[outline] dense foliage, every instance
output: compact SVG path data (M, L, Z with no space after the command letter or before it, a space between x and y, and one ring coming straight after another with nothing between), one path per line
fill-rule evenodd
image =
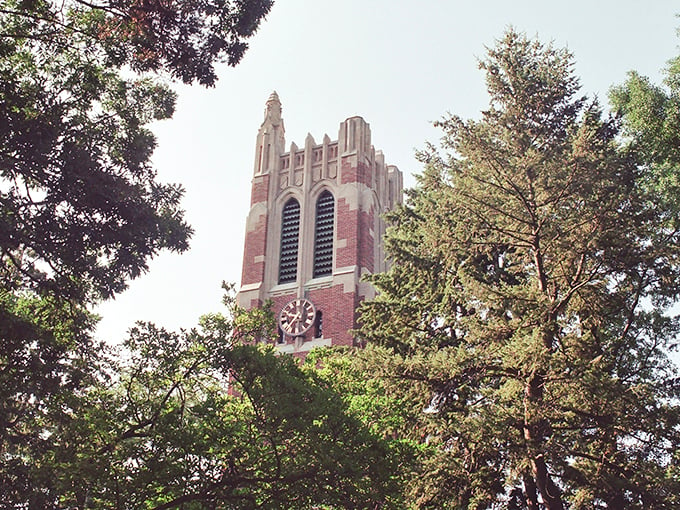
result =
M190 231L183 221L179 203L182 187L157 183L150 159L156 141L147 126L152 121L171 117L176 95L160 82L121 72L123 65L138 71L164 71L189 83L195 80L211 85L215 80L213 62L224 58L236 65L246 47L244 39L251 36L272 2L117 2L109 3L26 1L7 0L0 11L0 168L2 183L2 264L0 272L4 289L46 290L84 302L113 295L123 289L126 281L145 271L148 258L164 248L184 251Z
M673 216L677 219L680 208L680 55L671 60L664 71L665 77L661 85L655 85L649 79L632 71L625 83L612 89L610 96L611 102L623 121L623 131L630 149L636 153L641 163L646 166L649 177L649 185L654 191L659 200L664 200L664 206L670 208Z
M57 504L61 508L244 508L308 509L322 504L326 508L373 508L394 492L392 477L394 458L383 441L357 418L351 416L339 394L328 388L312 369L303 370L294 358L277 355L272 347L251 343L254 335L271 328L272 322L257 311L253 314L238 312L235 324L219 313L203 317L200 329L173 333L146 323L132 330L125 347L129 354L120 361L112 360L109 369L116 377L93 384L73 403L75 411L55 442L55 449L39 459L45 485L31 494L33 504L43 508Z
M192 231L184 220L180 202L183 191L180 185L158 183L150 158L156 143L148 123L172 116L176 94L147 71L160 72L172 78L209 85L215 83L214 63L224 60L236 65L246 48L245 40L252 35L271 5L271 1L203 2L125 1L103 2L28 0L3 0L0 5L0 502L6 506L24 501L26 493L38 490L49 477L38 478L37 458L54 449L56 433L73 412L77 397L97 376L100 349L92 342L93 319L87 307L124 289L128 281L146 271L149 259L162 250L185 251Z
M405 402L400 436L423 444L420 469L407 485L414 508L677 508L680 491L680 384L666 351L675 345L679 322L670 309L680 294L679 235L671 201L659 198L655 184L661 178L640 160L636 152L620 145L618 121L604 116L596 101L581 97L570 54L509 31L480 64L485 73L491 104L478 121L449 116L442 121L444 155L433 147L419 155L426 167L406 206L393 214L385 243L393 265L387 273L370 278L381 292L375 301L363 304L361 335L368 340L374 367L389 395Z

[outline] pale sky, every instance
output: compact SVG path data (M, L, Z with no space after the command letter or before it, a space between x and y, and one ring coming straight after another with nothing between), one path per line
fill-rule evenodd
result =
M195 230L190 251L180 255L163 253L151 262L149 272L131 283L127 291L97 309L102 318L97 334L100 338L117 344L136 320L150 321L169 329L192 328L203 313L222 311L220 281L240 284L245 222L249 207L256 134L262 120L265 101L274 89L282 101L287 147L293 142L302 147L309 132L319 144L326 133L336 140L340 121L358 114L370 124L374 146L384 152L387 163L397 165L404 173L406 186L414 186L414 175L422 170L413 153L428 141L437 142L441 134L430 124L449 111L465 118L475 117L488 105L483 76L476 63L509 26L560 47L568 47L574 55L584 94L597 95L605 105L609 87L623 82L629 70L636 70L658 82L664 62L680 52L676 30L680 25L680 1L674 0L542 0L481 0L473 1L437 0L278 0L253 40L242 62L236 68L221 67L216 88L175 86L180 94L174 118L152 126L159 142L154 158L160 182L181 182L187 190L183 203L187 219Z

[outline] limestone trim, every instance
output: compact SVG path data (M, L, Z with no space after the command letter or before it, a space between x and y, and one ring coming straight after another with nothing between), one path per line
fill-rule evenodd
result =
M255 290L259 290L262 286L262 282L258 282L256 283L243 285L239 288L241 293L248 292Z
M328 275L330 276L325 276L311 279L307 281L304 285L305 291L309 291L318 289L331 287L333 284L333 275Z
M320 338L316 339L304 341L297 338L295 342L282 344L277 344L276 347L277 352L284 354L291 354L303 352L308 352L317 347L330 347L332 344L332 338Z
M293 293L290 291L295 291L299 286L297 282L293 282L282 284L278 284L270 288L269 293L269 297L272 297L286 295L290 295Z

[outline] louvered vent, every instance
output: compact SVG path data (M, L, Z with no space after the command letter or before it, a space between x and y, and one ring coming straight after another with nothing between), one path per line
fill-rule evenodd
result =
M330 192L326 191L317 199L315 230L314 259L314 263L313 278L332 275L333 251L334 217L334 197Z
M296 199L291 199L284 205L282 216L281 245L279 276L279 283L296 282L297 272L299 231L300 221L300 205Z

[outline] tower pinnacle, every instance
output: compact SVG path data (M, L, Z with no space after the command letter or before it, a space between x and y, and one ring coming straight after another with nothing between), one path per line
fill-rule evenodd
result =
M273 91L270 95L266 103L265 110L265 116L263 124L268 122L270 124L274 126L281 124L281 113L282 109L280 100L278 95L276 91Z
M270 95L267 101L267 103L274 101L280 103L280 100L278 95L276 91L274 90Z

